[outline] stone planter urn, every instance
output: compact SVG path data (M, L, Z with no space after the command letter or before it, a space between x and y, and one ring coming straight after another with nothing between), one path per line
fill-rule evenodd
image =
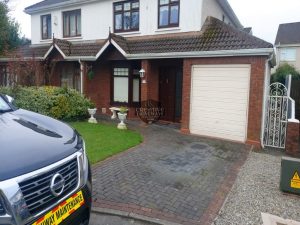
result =
M91 123L97 123L96 117L95 119L94 116L96 113L97 109L95 108L92 109L88 109L88 111L91 117L89 118L88 122Z
M126 124L124 123L125 119L126 121L127 113L123 113L119 112L118 115L118 119L119 117L120 122L117 127L117 128L122 130L126 130L127 128Z

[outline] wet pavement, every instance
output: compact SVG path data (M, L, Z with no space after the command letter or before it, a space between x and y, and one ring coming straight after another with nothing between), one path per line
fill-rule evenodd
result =
M249 152L250 147L241 144L218 140L202 138L195 136L181 134L179 130L174 129L167 127L155 125L144 126L134 123L129 125L130 129L135 129L140 131L144 136L144 143L124 153L93 166L93 190L94 206L101 208L108 208L137 214L149 217L163 219L184 224L201 224L205 216L213 209L217 207L221 207L223 201L219 200L215 204L215 199L225 199L226 195L229 191L234 181L237 170L244 162Z

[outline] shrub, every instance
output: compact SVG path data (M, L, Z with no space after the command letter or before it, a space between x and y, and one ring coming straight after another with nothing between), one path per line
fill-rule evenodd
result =
M287 75L292 75L292 79L296 80L300 80L300 74L296 69L295 67L289 64L285 63L286 64L281 65L277 68L275 73L272 74L271 79L271 83L278 82L285 84L285 80Z
M94 106L92 102L73 89L64 88L47 86L43 87L20 87L19 86L12 88L0 87L0 93L7 94L15 98L15 102L16 106L25 109L29 110L49 116L58 119L67 121L84 119L88 116L87 109Z

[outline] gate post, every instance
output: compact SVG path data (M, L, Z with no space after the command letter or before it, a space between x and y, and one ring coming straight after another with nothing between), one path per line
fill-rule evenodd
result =
M299 129L299 120L294 119L290 119L289 118L287 127L286 146L286 153L290 155L296 155L300 153L299 150Z

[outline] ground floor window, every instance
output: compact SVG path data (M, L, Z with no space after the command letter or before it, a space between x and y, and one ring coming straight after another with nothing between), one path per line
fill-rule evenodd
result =
M114 78L114 102L127 103L128 103L128 93L129 87L128 89L129 77L129 68L114 68L114 74L113 72Z
M78 68L73 64L68 64L63 66L61 76L61 86L64 87L75 89L78 91L80 91L80 77L79 68Z
M10 86L12 83L10 75L8 66L0 66L0 85L3 86Z
M113 94L112 99L113 103L125 104L127 105L138 104L140 101L140 83L139 70L137 69L132 69L129 67L114 67L113 70Z

